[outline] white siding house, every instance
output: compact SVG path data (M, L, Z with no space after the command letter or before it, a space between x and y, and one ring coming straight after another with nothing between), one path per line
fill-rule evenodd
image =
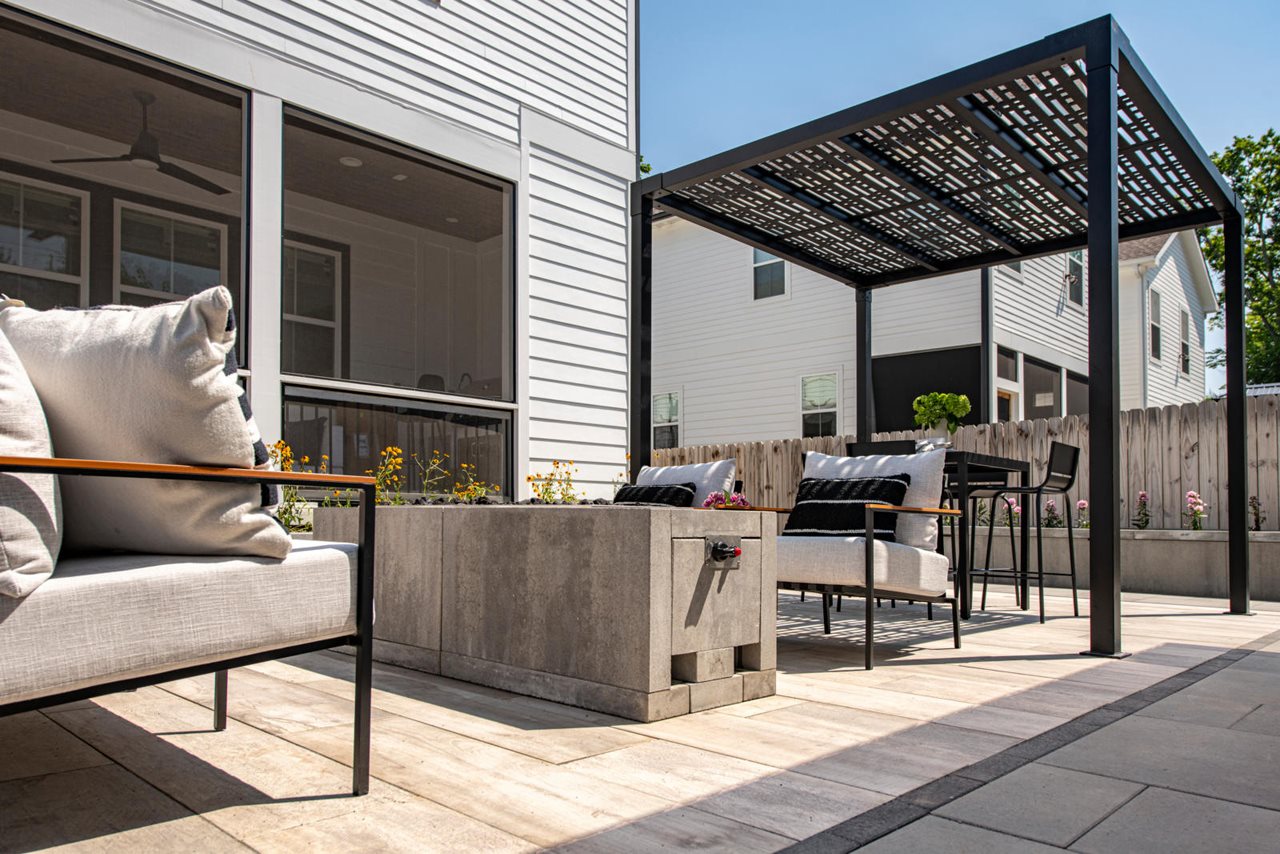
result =
M221 282L232 288L242 320L242 375L265 437L289 439L298 455L326 453L339 471L362 472L389 443L413 452L446 451L515 498L526 493L525 476L572 458L586 492L603 496L626 462L627 188L636 171L636 0L421 2L411 0L17 0L0 6L0 192L16 213L12 255L0 242L0 286L36 305L155 301ZM138 139L144 109L166 167L153 162L53 162L122 155ZM55 228L28 226L53 210Z
M654 225L654 334L653 392L663 403L654 438L683 445L796 437L821 432L854 433L856 397L855 295L852 289L813 272L780 261L776 276L767 258L751 248L676 217L661 217ZM964 391L974 402L973 421L983 413L982 388L989 396L984 407L994 421L1084 412L1087 407L1087 288L1084 253L1070 253L991 269L986 289L982 271L956 274L875 290L872 302L872 349L876 425L884 430L909 428L913 396L931 390ZM1196 401L1204 397L1204 320L1216 307L1209 275L1192 231L1121 244L1121 394L1124 408ZM1146 306L1151 288L1162 294L1162 354L1153 359ZM820 400L824 386L815 377L839 389L830 401ZM1187 318L1187 359L1183 364L1181 317ZM677 418L668 422L670 395L678 396ZM985 335L990 364L981 363ZM814 415L830 409L835 419Z

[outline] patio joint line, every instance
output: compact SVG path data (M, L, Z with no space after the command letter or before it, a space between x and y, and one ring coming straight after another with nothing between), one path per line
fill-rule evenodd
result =
M1009 774L1059 749L1185 689L1280 640L1280 629L1225 651L1216 656L1081 715L1048 731L1018 743L970 765L922 785L891 800L809 837L784 850L792 852L835 851L853 851L933 813L934 809ZM939 803L929 795L936 789L959 790L956 794ZM989 775L978 769L985 764L997 765L999 770Z

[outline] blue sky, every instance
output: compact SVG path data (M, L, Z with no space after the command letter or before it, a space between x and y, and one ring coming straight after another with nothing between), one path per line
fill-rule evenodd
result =
M1054 4L977 0L964 3L911 0L871 3L860 0L641 0L641 151L657 171L665 170L858 103L1017 46L1103 14L1112 13L1186 122L1209 151L1221 150L1236 135L1257 135L1280 122L1280 2L1256 0L1207 3L1124 0L1072 2ZM1210 331L1209 347L1220 345L1220 334ZM1221 385L1221 376L1208 378L1211 390Z

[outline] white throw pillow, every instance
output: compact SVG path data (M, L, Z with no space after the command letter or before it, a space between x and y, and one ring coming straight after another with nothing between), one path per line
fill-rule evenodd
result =
M681 484L694 483L697 490L693 503L694 508L700 508L711 493L717 491L722 492L727 496L732 492L736 473L736 460L732 458L708 463L658 467L643 466L636 479L636 486Z
M236 378L235 328L230 291L218 286L182 301L143 308L122 307L38 311L16 305L0 308L0 326L21 359L42 402L56 453L62 457L249 468L269 468L269 458ZM275 491L258 485L76 476L61 478L65 547L92 550L110 549L168 554L237 554L284 558L292 541L271 513Z
M61 525L57 478L53 475L23 474L0 472L0 595L21 598L30 593L52 574L61 545ZM27 373L6 337L0 334L0 456L53 457L49 431L40 401Z
M906 473L912 478L904 500L904 506L925 507L938 507L942 497L946 448L908 455L878 455L858 457L841 457L812 452L806 455L803 478L860 478L869 476ZM896 539L898 543L931 550L936 549L938 528L936 516L899 513L896 527Z

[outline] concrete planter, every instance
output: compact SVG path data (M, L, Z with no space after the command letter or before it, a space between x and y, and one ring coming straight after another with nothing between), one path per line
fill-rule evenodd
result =
M775 693L775 525L770 513L637 507L473 506L411 506L378 508L375 649L378 660L644 721L651 721ZM358 510L317 507L314 517L315 539L355 541ZM708 560L706 541L739 537L742 551L739 567Z
M1218 598L1227 597L1227 535L1224 531L1153 530L1126 529L1121 531L1122 587L1125 591ZM1253 598L1264 600L1280 600L1280 532L1250 532L1251 590ZM1045 529L1044 534L1045 569L1065 572L1069 567L1066 529ZM1075 541L1077 576L1082 590L1088 588L1089 528L1072 530ZM991 565L1010 566L1008 529L996 527ZM975 563L980 566L985 563L986 529L981 527L976 538ZM1069 578L1046 579L1046 586L1070 587ZM1035 537L1033 529L1031 540L1031 570L1035 570Z

